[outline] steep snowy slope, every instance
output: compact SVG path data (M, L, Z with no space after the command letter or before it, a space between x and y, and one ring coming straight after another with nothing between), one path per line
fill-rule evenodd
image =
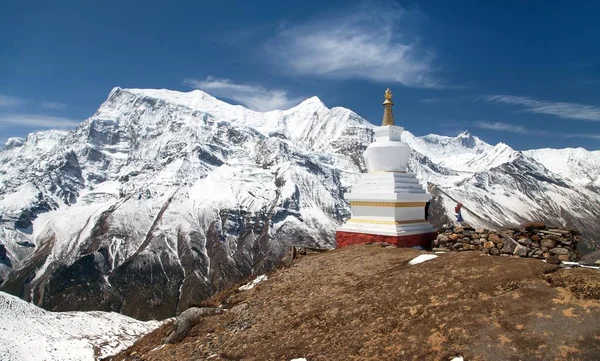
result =
M361 154L373 138L372 125L348 109L325 107L318 98L310 98L292 109L262 113L227 104L201 91L183 93L166 90L114 89L95 114L71 132L46 132L31 134L25 139L11 138L0 155L0 288L51 310L112 310L143 319L168 317L249 275L264 272L281 260L290 245L334 247L334 230L350 213L343 197L364 170ZM466 132L454 138L432 135L417 138L405 131L404 138L413 148L409 167L436 195L436 223L451 217L456 200L464 203L473 213L464 217L476 225L501 225L534 218L579 227L589 236L600 235L600 209L588 205L599 200L599 194L549 171L534 159L503 144L492 146Z
M117 310L140 318L164 318L254 272L264 271L280 260L290 244L330 247L334 244L334 228L349 214L342 195L355 180L363 165L360 155L372 139L371 125L349 110L339 108L327 109L314 97L292 109L262 114L229 105L200 92L142 91L115 88L94 116L70 133L37 133L24 140L13 141L0 155L0 193L2 197L2 241L6 250L2 268L3 288L52 310L79 309ZM54 142L42 147L38 139L52 138Z
M588 151L582 148L550 149L544 149L530 150L523 153L531 157L542 164L551 171L575 182L582 185L595 187L600 191L600 151Z
M161 325L159 321L143 322L118 314L94 311L90 312L63 312L57 313L49 312L9 294L0 292L0 360L17 360L26 361L30 360L59 361L77 360L90 361L113 355L125 349L131 345L140 337Z

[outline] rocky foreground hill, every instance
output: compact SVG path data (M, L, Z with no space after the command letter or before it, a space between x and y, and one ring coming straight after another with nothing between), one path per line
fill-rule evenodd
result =
M0 153L0 289L53 311L86 310L114 311L141 319L164 319L244 278L273 268L291 245L335 248L335 229L351 214L343 193L348 192L364 168L362 153L373 139L373 125L349 109L327 107L315 96L292 108L262 113L228 104L198 90L187 93L166 90L114 88L97 112L72 131L34 132L25 138L10 138ZM600 153L569 149L519 152L502 143L491 145L467 132L454 137L431 135L418 137L404 131L403 140L413 148L409 165L424 187L430 185L435 197L431 207L432 221L437 227L453 217L455 202L463 202L467 221L477 227L491 228L533 220L576 228L590 241L600 239L600 208L592 205L600 203ZM410 127L410 119L397 118L397 124Z
M131 347L110 360L291 360L297 358L312 360L450 360L458 356L469 361L496 360L597 360L600 353L600 271L592 269L567 269L539 260L487 255L477 252L445 253L422 263L410 265L409 261L427 252L410 249L386 248L379 245L360 245L302 257L288 268L275 271L252 289L220 294L211 302L224 305L224 314L203 317L183 341L175 344L163 344L163 339L172 326L168 324L144 337Z

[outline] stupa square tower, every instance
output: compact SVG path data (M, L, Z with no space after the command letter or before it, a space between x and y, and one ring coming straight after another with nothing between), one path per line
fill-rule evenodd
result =
M354 244L373 242L385 242L401 247L411 247L416 246L429 247L437 232L425 218L425 207L431 197L420 184L415 175L407 172L411 148L400 140L404 127L394 125L392 94L388 88L385 93L383 125L375 128L375 142L369 145L363 155L369 173L361 174L359 182L355 185L350 193L345 194L345 199L351 203L351 217L335 232L338 248Z

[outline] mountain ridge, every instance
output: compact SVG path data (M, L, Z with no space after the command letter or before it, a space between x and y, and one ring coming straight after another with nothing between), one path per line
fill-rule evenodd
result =
M262 113L228 104L201 92L172 92L162 99L115 87L96 113L71 132L35 132L22 141L11 140L11 146L0 151L0 239L6 252L0 253L0 288L51 310L84 309L112 310L143 319L167 317L249 275L265 271L277 265L290 245L326 248L335 246L334 230L351 214L344 196L366 168L361 154L373 140L373 125L346 108L327 108L315 97L287 110ZM413 149L409 165L424 187L433 184L444 193L434 193L435 223L439 225L453 219L454 198L479 214L463 214L467 221L484 227L538 220L580 228L588 238L600 234L600 227L592 222L600 216L600 211L589 206L589 199L600 199L600 193L551 172L533 158L502 145L491 146L466 131L458 137L430 136L418 137L404 131L403 138ZM198 96L208 104L195 107ZM186 98L170 102L171 96Z

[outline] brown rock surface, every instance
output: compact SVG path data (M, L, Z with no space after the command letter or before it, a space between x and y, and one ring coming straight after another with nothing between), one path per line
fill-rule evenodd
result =
M358 245L301 258L288 268L277 270L252 290L236 293L228 299L227 311L223 314L204 318L181 343L159 347L169 324L145 337L113 360L287 360L303 357L310 361L317 360L447 360L459 355L470 361L487 360L597 360L600 353L600 302L598 292L600 272L592 270L563 269L538 260L509 257L492 257L473 252L439 254L438 258L413 266L408 265L409 260L425 252L412 249L385 248L374 245Z

